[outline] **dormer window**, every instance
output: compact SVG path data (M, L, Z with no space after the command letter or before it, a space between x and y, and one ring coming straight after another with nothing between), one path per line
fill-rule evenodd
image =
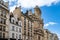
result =
M21 26L19 27L22 27L22 22L20 20L18 24Z
M13 24L15 20L12 16L11 21Z

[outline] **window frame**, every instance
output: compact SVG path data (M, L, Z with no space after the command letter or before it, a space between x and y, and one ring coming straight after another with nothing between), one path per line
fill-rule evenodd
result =
M0 38L2 38L2 32L0 32Z
M12 26L12 31L15 31L15 26Z
M15 34L13 33L12 33L12 37L13 39Z

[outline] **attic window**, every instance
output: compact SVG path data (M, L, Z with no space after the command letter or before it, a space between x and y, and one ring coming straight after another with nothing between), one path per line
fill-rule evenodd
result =
M20 25L20 28L22 26L22 22L20 20L18 24Z
M12 16L11 21L13 24L15 19L13 17Z

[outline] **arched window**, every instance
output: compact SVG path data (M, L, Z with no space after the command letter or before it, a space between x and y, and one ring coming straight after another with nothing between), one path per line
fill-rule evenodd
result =
M17 24L21 25L19 26L22 27L22 21L18 21L20 22Z
M11 20L12 24L13 22L14 24L15 18L12 17Z

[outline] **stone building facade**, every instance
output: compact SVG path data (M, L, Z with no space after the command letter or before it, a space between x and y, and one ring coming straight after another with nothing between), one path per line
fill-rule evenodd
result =
M8 37L8 26L6 22L7 22L7 14L9 14L8 6L8 2L4 2L3 0L0 0L0 40L7 39Z
M34 9L34 15L31 10L27 10L26 13L21 12L21 7L20 10L18 6L13 12L15 16L18 16L22 21L22 26L23 24L22 29L22 39L25 40L43 40L44 33L43 28L43 20L41 18L41 11L37 5ZM21 17L19 17L19 16L20 16Z
M34 40L43 40L44 36L43 25L43 19L41 17L41 11L39 7L37 5L34 9L34 14L32 16L34 17L32 18L34 22Z
M13 12L9 12L8 6L8 2L4 2L3 0L0 0L0 39L3 40L3 39L6 40L4 39L9 40L58 40L58 38L56 34L52 33L48 30L43 28L44 25L43 20L41 17L41 11L39 7L37 5L34 9L34 13L32 13L32 10L27 10L24 14L21 10L21 7L16 7L14 11Z
M21 20L22 24L21 31L22 29L21 34L22 34L21 37L22 40L33 40L33 21L28 15L29 12L27 11L24 15L22 11L21 13L21 7L16 7L14 11L12 12L14 13L10 13L11 16L10 17L14 15L14 17L11 17L16 21L17 19L20 20ZM10 18L10 20L11 20L11 19ZM9 23L9 25L10 25L10 24ZM15 25L16 25L16 24L15 23ZM9 27L9 29L10 29L10 28ZM15 19L14 19L14 18L15 18Z
M53 33L53 38L51 39L55 40L59 40L58 36L56 35L58 34Z
M56 35L58 34L52 33L47 29L44 29L44 40L59 40L58 36Z
M9 30L9 33L8 31L9 37L9 39L14 39L19 40L23 39L21 38L22 36L22 21L18 18L14 17L13 13L11 13L9 17L8 25L9 27L8 26Z

